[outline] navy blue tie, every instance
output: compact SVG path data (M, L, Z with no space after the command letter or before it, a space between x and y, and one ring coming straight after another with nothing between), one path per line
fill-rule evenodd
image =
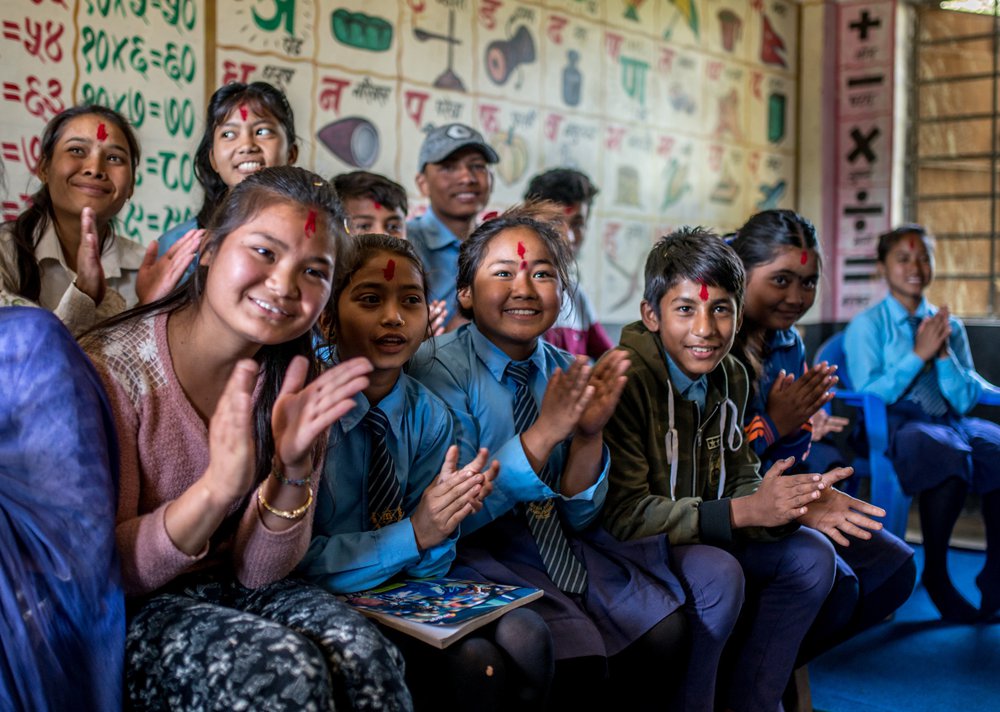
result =
M369 517L372 528L377 529L383 526L399 521L403 518L402 503L403 499L402 491L394 471L394 464L386 446L386 434L388 423L386 416L380 409L372 407L368 412L363 421L370 434L371 448L367 488Z
M942 395L937 381L936 371L933 358L930 362L926 363L918 375L910 385L904 395L904 399L917 403L929 416L945 416L949 410L947 402ZM908 321L913 329L914 340L922 318L917 316L908 316Z
M524 508L527 522L549 576L561 591L580 594L587 589L587 570L573 552L561 524L554 498L543 501L530 503ZM514 425L517 433L521 433L528 429L537 418L538 412L534 398L528 387L532 364L511 362L505 372L516 385L514 408ZM538 477L553 490L557 486L547 463Z

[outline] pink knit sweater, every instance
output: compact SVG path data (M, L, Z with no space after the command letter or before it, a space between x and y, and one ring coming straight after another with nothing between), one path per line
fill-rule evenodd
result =
M84 347L97 368L108 392L117 427L120 450L120 480L116 532L126 592L135 595L154 591L184 573L220 565L230 565L240 583L252 589L287 576L305 553L311 535L313 508L295 525L283 532L270 531L261 520L255 492L231 508L231 517L243 509L234 533L227 537L214 536L207 551L191 557L177 548L167 534L164 517L165 507L201 477L209 465L208 429L184 394L174 371L166 335L167 314L159 315L123 324L86 341ZM318 484L319 472L313 474L313 487Z

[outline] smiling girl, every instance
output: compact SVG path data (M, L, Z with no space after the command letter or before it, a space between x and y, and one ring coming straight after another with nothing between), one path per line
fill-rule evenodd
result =
M380 586L395 576L433 577L446 575L454 559L459 524L481 508L496 476L498 464L487 467L487 449L480 449L470 463L459 469L452 422L445 404L401 370L429 334L429 313L423 268L411 244L386 235L366 234L353 239L351 258L340 264L331 304L335 361L363 356L372 364L368 387L358 396L355 408L332 428L323 482L318 499L313 542L299 569L306 577L338 594ZM401 633L385 630L407 656L407 679L418 709L461 710L541 709L550 680L551 642L547 627L536 613L518 609L440 652Z
M196 217L177 225L163 234L159 240L159 255L164 256L175 243L194 240L196 246L202 236L194 233L207 225L215 208L221 201L227 190L243 181L248 176L266 167L293 165L298 157L298 148L292 109L284 93L270 84L258 81L247 84L232 82L220 87L211 97L206 111L205 130L194 155L194 172L204 192L202 205Z
M140 152L138 142L126 119L111 109L97 105L69 108L49 121L41 137L38 177L43 185L30 197L31 204L15 220L0 227L0 291L16 294L54 312L76 337L100 320L117 314L138 301L148 302L163 296L175 285L196 247L196 239L175 246L168 254L169 259L155 264L156 246L146 249L134 241L115 235L113 220L133 193Z
M162 300L111 320L86 340L86 347L108 391L118 429L121 469L116 532L129 611L126 657L126 688L132 706L145 709L410 709L397 652L374 628L322 589L284 578L300 560L309 543L325 435L330 426L354 407L352 397L367 386L368 361L355 358L316 376L311 331L329 297L335 260L342 244L342 215L333 188L314 173L284 166L260 172L231 191L212 219L195 276Z
M985 385L974 367L965 327L943 306L931 305L924 295L934 276L934 240L924 227L910 223L880 236L877 251L878 268L890 291L884 300L856 317L846 328L845 348L851 380L857 390L875 394L888 403L889 453L904 493L918 498L925 558L921 581L944 620L967 622L996 617L1000 604L1000 425L966 415L976 403ZM986 563L975 581L983 596L978 610L954 587L946 567L950 536L970 491L980 495L987 542Z
M836 383L835 369L823 363L807 369L805 346L794 325L815 302L822 261L816 230L810 221L790 210L770 210L753 215L730 242L747 271L745 310L734 350L753 377L753 391L744 415L746 437L765 468L786 457L794 458L793 472L825 472L839 456L836 452L825 452L817 459L811 451L811 442L832 431L844 426L820 408L833 397L832 388ZM798 662L803 663L832 646L885 619L910 596L916 575L912 549L893 534L880 528L862 533L860 526L853 535L830 536L837 551L837 571L833 588L802 643Z
M602 708L612 697L624 707L634 697L644 699L680 668L669 663L680 651L686 625L678 608L682 595L679 584L666 568L666 539L654 536L638 542L618 542L597 523L606 494L609 459L602 431L620 396L629 362L622 351L612 350L592 368L585 356L574 357L540 339L559 314L571 259L568 245L550 224L537 221L516 208L479 226L461 246L456 290L462 315L473 322L437 339L416 357L412 373L447 403L455 420L462 461L470 458L480 447L488 447L501 464L492 495L463 522L453 576L543 589L546 596L528 606L540 613L553 633L556 663L552 698L560 709Z

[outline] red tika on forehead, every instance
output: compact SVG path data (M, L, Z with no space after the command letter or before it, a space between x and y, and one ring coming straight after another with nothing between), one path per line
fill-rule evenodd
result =
M518 255L522 260L520 266L520 270L527 270L527 263L524 259L526 253L526 249L522 242L519 241L517 244L517 251Z
M248 108L244 105L240 105L239 110L242 121L246 121L248 117Z
M310 209L304 226L304 231L307 238L311 238L316 233L316 219L317 215L315 210Z
M800 264L804 265L807 264L808 260L808 251L804 248L801 253L800 260Z
M487 213L482 216L482 222L486 222L493 219L497 218L499 214L497 211L492 211Z
M916 245L916 241L915 237L911 235L909 239L909 244L910 250L914 250Z
M574 208L574 206L570 205L564 207L564 213L565 215L569 215L573 212Z
M699 298L704 302L707 302L709 298L709 292L706 283L702 282L700 284Z
M382 209L382 205L377 200L373 200L373 205L375 209L376 210L380 210Z
M395 261L392 259L388 259L386 265L386 266L383 270L384 279L387 281L391 281L394 277L395 265Z
M104 123L100 123L98 126L96 136L98 141L104 142L108 137L108 133L106 127Z

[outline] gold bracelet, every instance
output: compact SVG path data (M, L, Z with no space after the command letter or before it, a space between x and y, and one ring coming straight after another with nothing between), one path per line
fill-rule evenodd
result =
M307 500L304 504L297 508L292 510L280 510L275 508L265 500L263 493L263 487L258 489L257 498L260 505L267 511L276 516L289 520L296 520L302 517L313 503L313 496L311 488L307 490L308 494Z
M300 479L290 479L285 474L283 466L279 458L276 455L272 461L272 469L271 474L282 484L296 487L311 486L311 472L307 477Z

